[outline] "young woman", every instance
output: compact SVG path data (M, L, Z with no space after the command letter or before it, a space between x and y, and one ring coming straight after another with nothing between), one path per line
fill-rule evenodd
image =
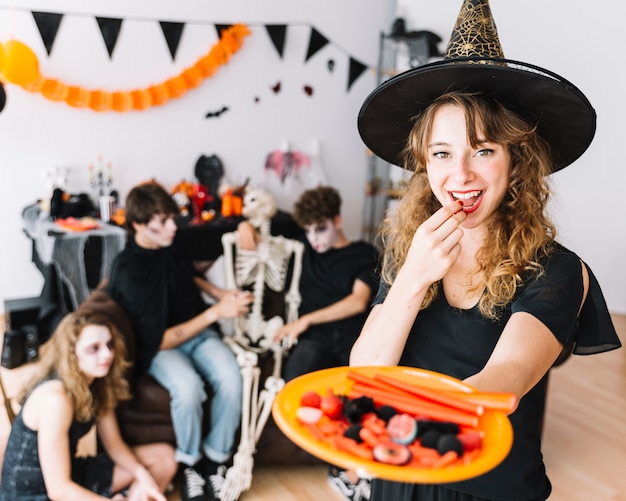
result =
M63 319L43 350L38 374L22 393L22 407L13 424L5 453L0 486L0 500L5 501L83 501L107 499L114 495L114 499L167 501L163 493L177 471L173 448L167 444L153 444L129 448L121 438L115 414L115 408L118 401L129 398L129 387L123 376L126 366L123 341L115 326L99 313L82 311L69 314ZM75 458L78 440L88 432L94 423L104 451L93 457Z
M401 153L405 168L415 171L406 193L383 230L385 247L381 285L374 306L351 353L351 365L404 365L440 372L463 380L480 390L515 393L519 406L510 416L515 441L507 458L493 470L476 478L447 485L421 485L375 480L372 485L372 500L469 501L544 501L552 491L541 456L541 430L548 372L561 353L592 354L620 347L597 280L579 257L555 242L555 227L545 213L549 197L548 175L574 161L586 150L595 129L595 113L582 93L560 77L503 63L500 47L486 1L466 1L457 22L460 34L453 33L446 60L415 69L385 83L369 97L360 113L360 131L366 142L380 156L395 163ZM462 62L453 50L471 46L496 48L489 56L475 54L473 61ZM493 26L492 36L483 41L485 27ZM477 18L480 22L474 31L471 25Z

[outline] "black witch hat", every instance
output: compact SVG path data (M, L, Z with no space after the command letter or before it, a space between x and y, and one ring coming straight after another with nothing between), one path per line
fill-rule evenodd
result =
M367 97L359 113L358 128L362 139L374 154L391 163L400 165L402 152L415 117L439 96L450 91L462 91L477 92L495 99L537 126L537 131L550 145L553 158L553 172L568 166L582 155L591 143L596 130L596 113L586 97L577 87L562 77L548 70L526 63L505 59L487 0L464 0L443 60L421 66L398 75L382 84Z

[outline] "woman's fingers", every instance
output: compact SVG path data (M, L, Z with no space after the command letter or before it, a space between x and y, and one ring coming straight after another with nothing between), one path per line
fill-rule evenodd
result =
M462 209L462 204L459 202L453 202L442 207L438 210L428 219L420 227L427 231L435 231L440 228L448 222L455 221L457 226L467 217L465 213Z
M460 226L467 216L463 211L460 203L454 202L441 208L437 211L417 229L407 257L415 271L420 273L431 282L438 280L443 277L459 256L461 249L460 241L463 235L463 231Z

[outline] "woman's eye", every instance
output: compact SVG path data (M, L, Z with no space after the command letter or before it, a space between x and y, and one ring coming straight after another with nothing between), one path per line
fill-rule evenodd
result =
M486 148L484 149L478 150L477 155L478 156L488 156L494 152L494 151L495 150Z
M448 152L440 151L439 152L435 152L434 151L433 156L440 159L448 158L449 156Z

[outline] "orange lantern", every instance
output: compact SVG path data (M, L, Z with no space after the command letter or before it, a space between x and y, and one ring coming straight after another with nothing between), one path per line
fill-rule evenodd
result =
M22 86L25 90L32 92L39 92L42 90L44 82L45 82L46 78L40 75L39 75L31 82Z
M22 86L24 86L36 80L39 75L39 67L38 60L34 52L25 44L16 40L9 40L3 44L4 48L4 64L2 68L2 77L8 82Z

